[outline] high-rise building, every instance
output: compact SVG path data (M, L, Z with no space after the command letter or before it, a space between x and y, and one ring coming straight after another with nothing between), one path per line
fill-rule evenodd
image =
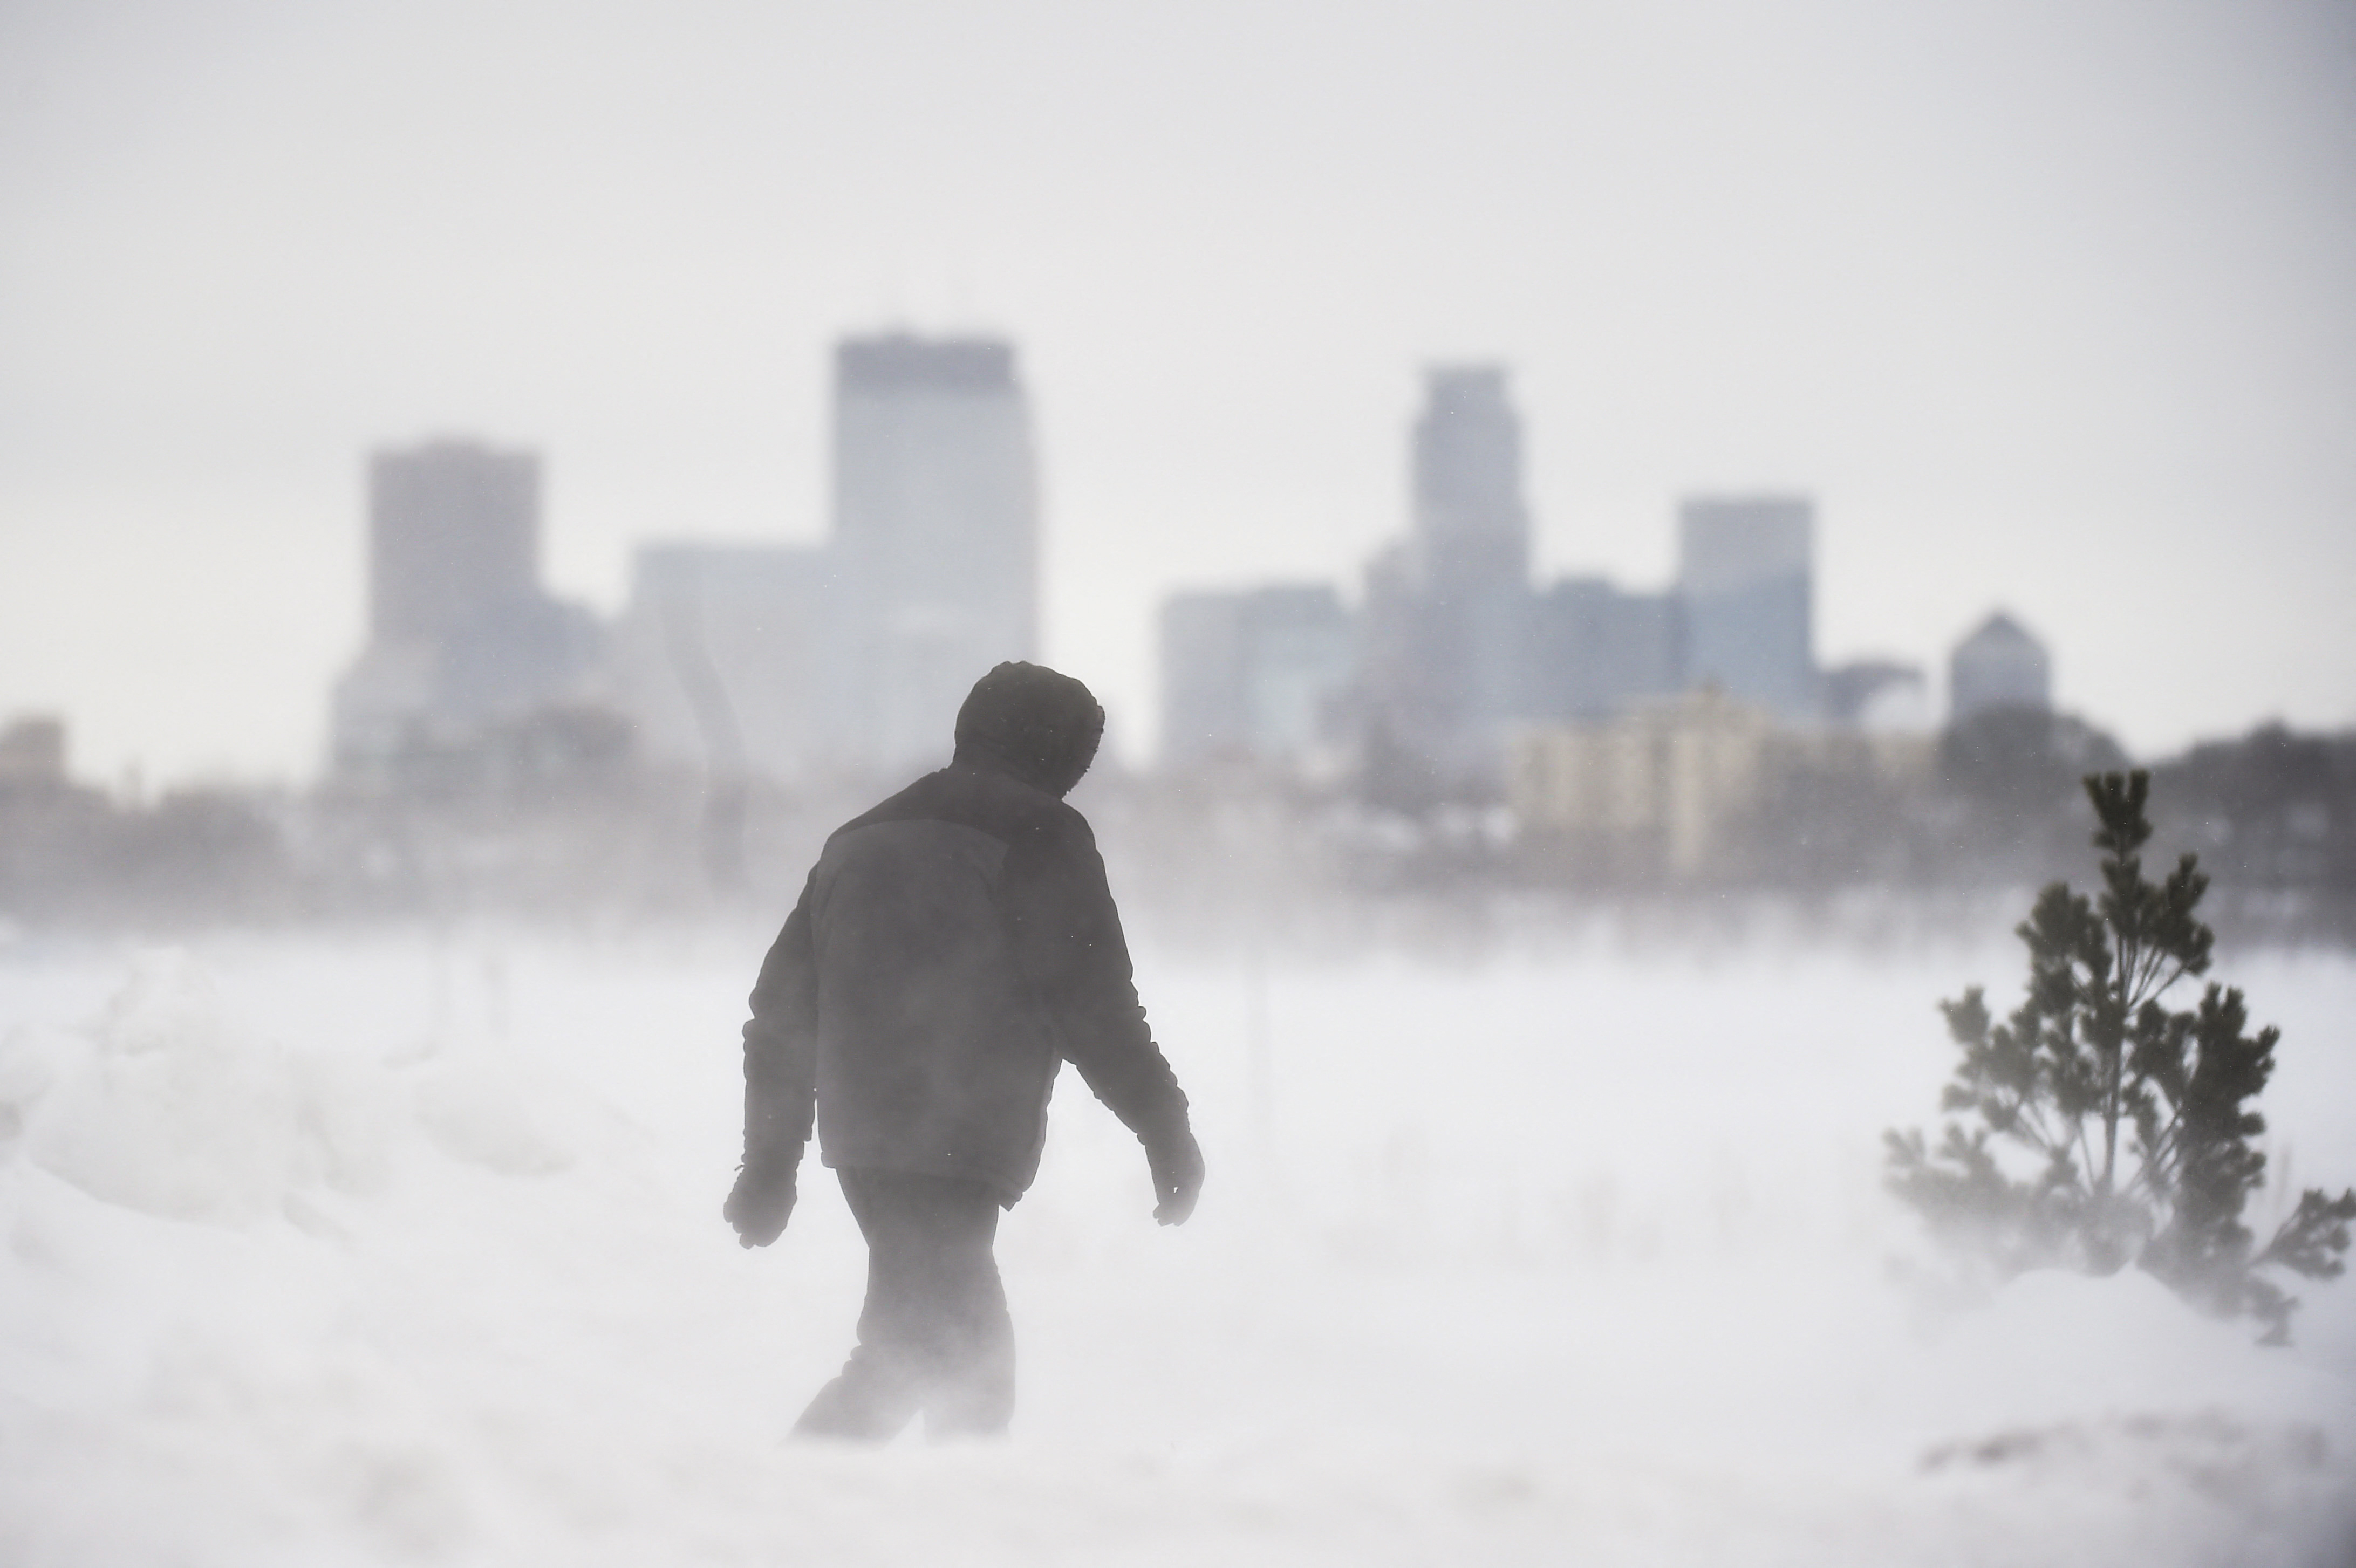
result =
M369 515L370 638L376 643L435 642L539 592L541 471L538 456L455 439L373 453L369 465Z
M1630 594L1598 578L1572 578L1556 581L1536 596L1527 614L1525 718L1562 722L1606 718L1636 702L1675 695L1684 688L1685 640L1683 605L1676 594Z
M843 340L835 357L831 547L839 571L845 680L840 694L843 755L852 766L891 773L947 761L956 711L974 681L999 661L1033 657L1037 643L1038 518L1031 418L1011 345L991 339L887 335Z
M636 553L628 601L613 632L609 672L615 698L637 726L641 750L656 762L695 767L717 780L799 781L831 761L831 695L840 683L832 603L832 557L821 549L770 545L668 542L641 547Z
M1331 585L1269 585L1244 592L1177 593L1165 601L1160 616L1163 763L1180 768L1216 761L1248 761L1314 773L1333 763L1340 734L1340 711L1353 673L1355 640L1354 620Z
M2051 659L2042 643L2009 615L1998 611L1989 615L1974 632L1958 643L1951 654L1949 689L1951 722L1989 708L2018 707L2044 709L2051 706Z
M1818 708L1813 644L1813 502L1802 496L1691 497L1680 506L1678 591L1685 605L1687 679L1693 686L1714 686L1731 697L1794 721L1815 718Z
M1524 614L1529 592L1530 522L1523 496L1521 424L1507 398L1505 371L1494 366L1451 366L1428 372L1426 403L1413 434L1414 550L1440 734L1493 750L1517 702Z
M1506 371L1496 366L1436 366L1427 373L1426 403L1413 429L1411 459L1414 536L1428 573L1440 580L1527 584L1531 525L1522 492L1522 441L1519 421L1507 397Z
M1530 521L1523 496L1520 423L1507 396L1505 369L1492 366L1448 366L1428 371L1425 405L1413 428L1410 449L1412 521L1408 539L1369 570L1365 676L1372 720L1409 752L1424 757L1442 777L1493 776L1500 771L1503 737L1523 698L1526 615L1529 599Z
M406 745L452 740L475 726L563 699L596 658L600 633L587 611L550 598L540 584L540 463L536 455L446 438L373 454L368 471L369 641L335 691L333 747L339 772L368 771Z

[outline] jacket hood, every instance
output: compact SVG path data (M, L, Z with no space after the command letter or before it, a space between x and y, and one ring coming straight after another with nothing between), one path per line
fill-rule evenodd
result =
M957 761L992 763L1027 784L1059 797L1068 792L1087 772L1099 746L1106 714L1083 682L1042 666L1012 661L999 664L974 686L957 716L955 733Z

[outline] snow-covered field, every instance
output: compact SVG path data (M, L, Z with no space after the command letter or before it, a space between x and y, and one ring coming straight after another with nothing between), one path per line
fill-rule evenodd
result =
M1213 1175L1193 1225L1158 1230L1136 1146L1067 1075L1041 1182L1001 1232L1023 1365L1016 1436L1001 1445L852 1451L784 1443L786 1426L848 1347L863 1266L854 1228L822 1171L777 1248L743 1253L717 1218L736 1149L736 1023L766 933L570 940L487 930L359 941L215 939L178 952L16 944L0 965L0 1563L48 1565L924 1563L2342 1564L2356 1560L2356 1285L2309 1285L2290 1350L2190 1314L2147 1277L2029 1276L1981 1302L1940 1301L1910 1270L1914 1233L1878 1189L1880 1128L1930 1121L1949 1059L1932 1002L1979 979L2003 997L2019 969L2009 944L1859 956L1783 947L1643 955L1603 942L1484 963L1142 964L1145 997L1196 1106ZM2269 1109L2275 1162L2297 1183L2356 1183L2356 962L2313 955L2225 964L2286 1037Z

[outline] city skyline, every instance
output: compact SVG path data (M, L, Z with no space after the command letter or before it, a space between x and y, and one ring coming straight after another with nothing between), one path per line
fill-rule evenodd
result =
M1490 455L1476 440L1470 468L1452 452L1436 463L1430 453L1436 434L1443 446L1450 437L1446 425L1434 426L1437 400L1451 389L1462 394L1469 389L1476 402L1501 411L1510 425L1502 450L1504 465L1518 471L1525 435L1507 392L1506 366L1459 359L1430 364L1424 369L1424 402L1400 432L1409 455L1398 539L1378 541L1366 560L1348 563L1315 589L1339 591L1338 603L1354 615L1362 614L1387 559L1430 556L1433 540L1488 540L1500 554L1494 570L1522 586L1534 603L1569 593L1601 592L1640 605L1687 599L1714 584L1692 581L1697 517L1740 523L1755 513L1784 524L1796 542L1775 547L1791 553L1799 598L1796 646L1805 665L1815 639L1807 628L1813 617L1815 499L1800 492L1745 491L1733 486L1706 495L1677 494L1663 502L1662 536L1677 542L1669 566L1661 579L1628 584L1608 580L1585 562L1569 561L1562 575L1541 581L1532 562L1529 540L1536 523L1520 500L1518 484L1484 499L1492 515L1511 519L1501 527L1485 527L1476 515L1468 529L1436 496L1430 470L1454 467L1456 483L1477 489L1488 481L1477 469ZM978 369L976 385L956 389L988 394L1005 389L1014 395L1011 443L1024 454L1012 484L1027 496L1038 481L1028 472L1029 419L1022 386L1011 366L1021 347L1010 338L971 329L928 333L896 325L842 333L826 346L837 408L830 442L832 459L825 466L824 486L830 496L829 531L816 539L713 529L683 536L645 535L626 541L632 571L629 591L610 604L593 605L599 621L612 635L628 635L634 614L645 613L649 571L677 573L687 557L708 557L720 563L742 556L737 571L748 585L774 573L780 562L800 569L811 581L793 583L789 594L824 603L812 627L795 635L822 644L847 614L854 620L883 620L900 604L853 604L866 597L849 586L842 563L829 564L830 541L840 550L847 516L855 539L862 491L905 489L905 485L881 470L846 480L846 469L858 470L865 448L881 456L916 434L921 443L942 439L938 420L917 419L923 432L894 429L908 417L891 408L889 393L863 422L877 428L862 437L859 412L852 413L848 438L842 413L846 386L859 379L846 360L905 344L923 355L938 347L983 349L998 360ZM378 650L387 642L386 620L400 617L401 579L417 572L387 554L383 512L389 477L423 458L453 453L518 470L510 481L523 495L525 540L515 564L503 560L485 564L494 577L513 576L527 598L556 607L541 578L541 535L548 529L540 501L549 453L527 443L483 439L441 426L408 444L380 443L365 454L362 517L367 560L363 571L362 653ZM854 708L878 694L814 689L809 692L764 693L751 698L755 704L783 702L801 715L794 723L821 728L801 742L807 756L868 754L885 767L918 767L929 750L946 751L946 741L928 747L908 725L887 726L867 741L819 738L846 721L845 700ZM1942 713L1949 698L1950 671L1959 648L1995 624L2015 627L2009 600L1992 601L1943 640L1928 641L1912 668L1936 680ZM1174 601L1225 598L1249 599L1299 592L1309 585L1296 578L1266 577L1166 583L1155 603L1156 619ZM1122 761L1137 765L1165 762L1169 742L1166 660L1172 645L1166 635L1155 639L1152 655L1155 692L1151 736L1131 734ZM266 776L258 783L320 778L332 771L341 747L336 711L353 676L369 674L369 661L363 658L339 676L331 669L321 682L329 716L319 758L309 767ZM1751 693L1771 711L1805 720L1814 699L1781 692L1772 699ZM29 705L3 717L64 720L67 736L74 733L74 714ZM941 689L894 702L953 712L955 703ZM925 550L894 549L904 577L911 568L922 576ZM1694 679L1704 687L1721 684L1706 656L1697 653ZM1026 600L1019 616L1027 629L1037 613L1028 602L1037 590L1025 582L1017 596ZM1025 550L1035 550L1027 503L1020 508ZM1834 677L1844 667L1816 659L1811 678ZM1858 649L1866 667L1874 667L1890 648ZM920 390L938 371L928 368L915 370L911 386ZM823 654L803 651L779 667L797 667ZM894 496L881 509L887 513L904 509L912 497ZM1037 634L1027 630L995 634L1027 645ZM640 724L648 716L625 699L619 710ZM1025 557L1017 574L1037 571L1036 554ZM613 694L600 688L591 693L594 703L613 701ZM1566 667L1557 675L1581 679L1592 672ZM576 616L584 613L576 599L561 606ZM167 781L150 778L134 764L143 786ZM1774 567L1754 565L1735 568L1772 573ZM913 497L917 513L925 512L924 496ZM2101 713L2080 712L2100 727ZM2205 732L2187 738L2193 741L2221 738ZM929 600L918 609L941 609ZM1748 661L1748 652L1734 656L1739 663ZM1702 571L1725 570L1707 562ZM712 591L707 575L703 592ZM666 669L659 678L675 679Z
M1106 13L1029 0L978 16L897 3L825 16L721 5L689 24L645 6L316 14L238 0L197 16L146 3L19 5L0 19L0 195L15 216L0 267L0 712L61 711L89 774L307 776L326 748L320 694L364 626L358 453L455 429L544 454L549 590L616 612L636 540L681 536L807 544L824 531L826 344L874 324L999 333L1020 342L1042 439L1044 656L1100 689L1132 756L1151 749L1153 604L1173 588L1337 579L1408 522L1400 451L1426 365L1477 357L1508 365L1525 417L1534 567L1665 586L1677 497L1732 490L1805 491L1817 498L1818 657L1897 656L1927 666L1998 603L2051 640L2061 706L2086 713L2147 756L2277 716L2313 729L2356 722L2356 635L2336 601L2356 569L2356 58L2345 13L2289 3L2135 9L2106 4L1668 5L1626 15L1493 4L1360 16L1325 4Z
M1365 563L1363 602L1349 604L1333 581L1266 581L1243 589L1180 589L1160 603L1161 767L1255 766L1307 779L1348 778L1360 797L1407 809L1505 792L1539 819L1588 831L1619 812L1587 787L1589 772L1642 773L1602 760L1669 752L1721 763L1667 790L1708 816L1757 804L1731 781L1776 774L1901 777L1927 767L1934 721L1925 666L1881 656L1826 664L1815 656L1815 502L1804 493L1709 494L1677 501L1676 579L1661 592L1629 592L1600 575L1536 579L1529 560L1523 423L1505 366L1457 362L1427 369L1424 404L1408 436L1411 527ZM1950 650L1946 698L1952 723L1991 707L2051 710L2051 664L2042 642L2000 610ZM1696 816L1679 828L1680 861L1695 865L1708 835Z
M696 771L724 796L753 784L896 775L937 763L972 670L1033 654L1038 568L1033 433L1014 345L998 338L849 336L835 343L831 530L819 548L653 539L636 547L628 604L609 621L550 597L541 579L541 456L449 437L369 454L368 641L334 688L331 771L338 786L399 792L562 709L596 709L627 723L644 762ZM1503 366L1458 363L1427 370L1424 405L1408 435L1411 527L1365 565L1364 603L1350 605L1336 583L1267 583L1241 592L1178 592L1158 606L1162 766L1251 760L1326 778L1426 772L1420 789L1495 788L1515 732L1533 725L1609 722L1672 696L1710 689L1779 726L1889 729L1911 703L1910 729L1930 722L1922 668L1884 660L1824 667L1813 651L1814 501L1804 495L1696 496L1678 502L1677 580L1665 594L1628 593L1599 577L1532 580L1519 415ZM2051 672L2040 644L2000 613L1950 655L1954 713L2012 700L2047 705Z

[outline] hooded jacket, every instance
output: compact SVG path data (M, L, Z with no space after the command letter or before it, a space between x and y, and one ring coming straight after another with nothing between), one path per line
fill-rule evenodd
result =
M957 758L834 832L761 969L744 1030L747 1162L792 1168L815 1125L824 1164L986 1181L1010 1207L1036 1176L1053 1083L1064 1061L1151 1148L1185 1129L1186 1100L1148 1028L1103 865L1084 816L1060 798L1086 770L1102 731L1102 712L1079 682L1036 667L1008 663L982 678L958 716Z

